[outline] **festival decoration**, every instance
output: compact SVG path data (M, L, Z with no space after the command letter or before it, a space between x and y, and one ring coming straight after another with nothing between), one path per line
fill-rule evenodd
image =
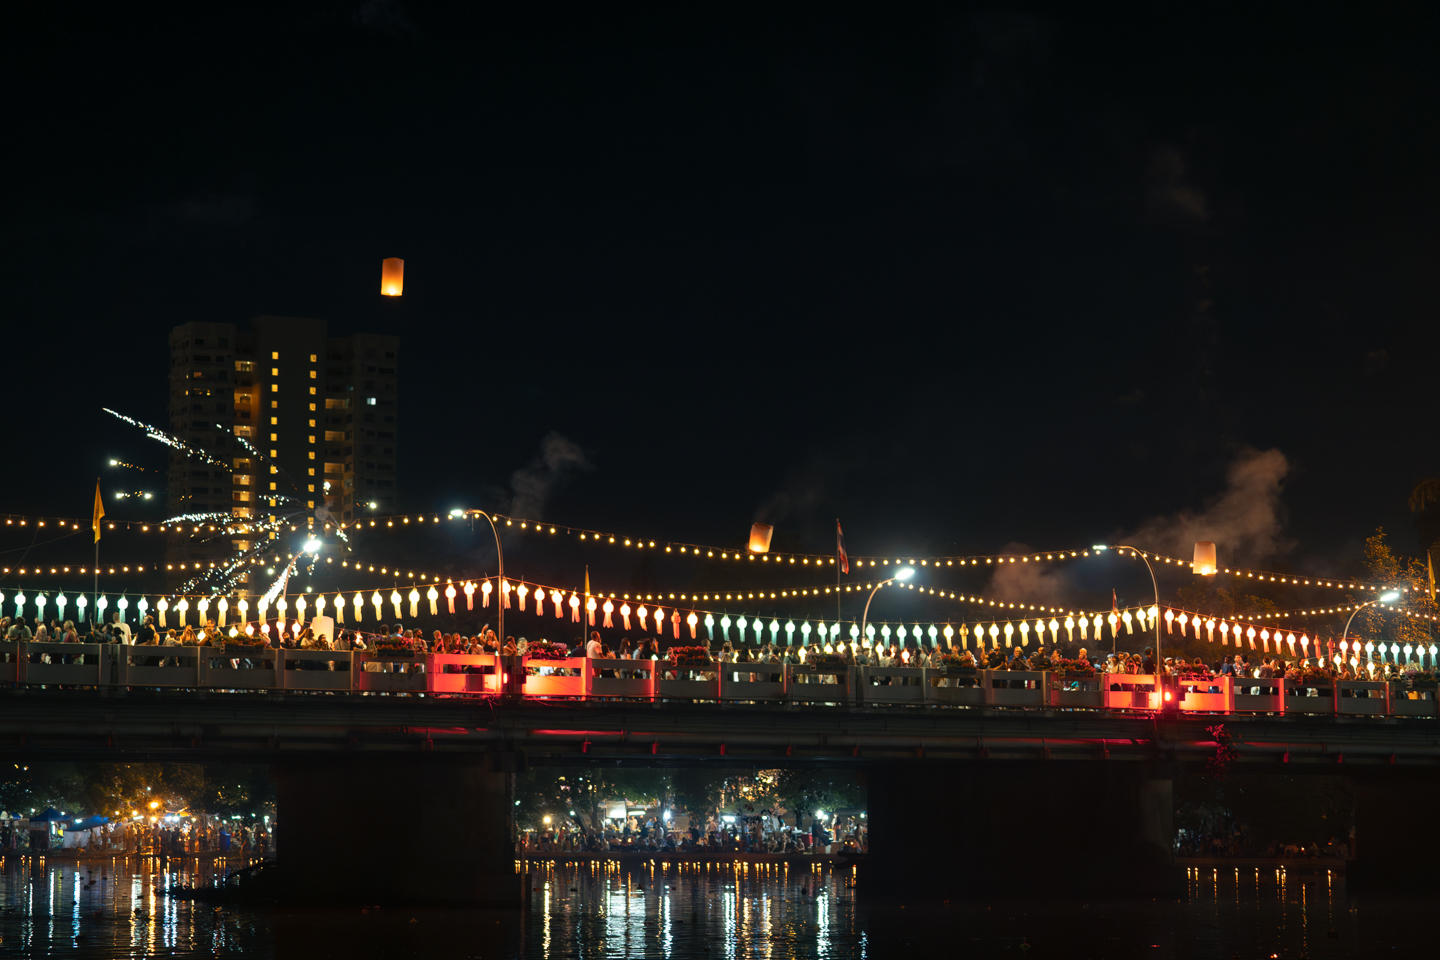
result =
M607 628L613 628L612 615L615 608L613 603L607 599L603 606L604 617L603 626Z
M527 584L521 582L516 589L519 609L523 613L526 609L526 602L530 589Z
M438 614L438 609L437 602L439 597L439 593L433 585L428 588L426 598L429 603L429 609L432 616ZM451 595L451 612L453 612L453 586L449 588Z
M455 613L455 600L457 593L454 584L448 584L445 591L445 595L447 600L447 611L450 615ZM467 601L471 599L467 594Z
M399 258L387 258L382 261L382 272L381 295L389 297L401 297L403 292L403 274L404 260Z

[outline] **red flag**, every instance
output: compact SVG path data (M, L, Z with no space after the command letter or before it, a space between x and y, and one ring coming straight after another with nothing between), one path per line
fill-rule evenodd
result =
M845 548L842 529L839 521L837 518L837 550L840 567L843 573L848 574L849 570L848 563L848 555Z

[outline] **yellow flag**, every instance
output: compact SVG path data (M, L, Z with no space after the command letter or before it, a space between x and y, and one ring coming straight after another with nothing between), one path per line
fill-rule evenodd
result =
M1431 598L1433 603L1436 598L1436 581L1433 560L1433 551L1427 551L1427 564Z
M93 514L92 525L94 533L94 542L98 543L101 537L101 521L105 515L100 488L100 482L97 477Z

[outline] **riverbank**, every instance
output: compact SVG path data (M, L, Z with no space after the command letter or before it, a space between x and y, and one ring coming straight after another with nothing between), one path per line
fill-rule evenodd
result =
M825 854L764 854L731 852L699 853L666 853L650 851L609 851L594 853L553 853L547 854L529 853L521 855L519 859L528 863L563 864L616 863L627 865L637 865L643 863L670 864L727 864L734 863L757 864L786 864L792 866L809 866L817 864L848 866L864 862L865 854L852 852Z

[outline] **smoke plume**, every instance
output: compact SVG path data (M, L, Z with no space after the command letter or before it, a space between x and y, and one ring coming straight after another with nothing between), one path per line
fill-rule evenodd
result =
M527 466L515 471L511 478L512 498L510 512L517 517L540 519L548 498L567 473L594 469L580 446L557 432L552 431L541 441L541 454Z
M1258 565L1288 551L1294 544L1282 534L1286 515L1280 498L1284 479L1291 469L1287 459L1278 449L1259 451L1247 448L1228 467L1226 489L1198 511L1184 510L1169 516L1150 518L1133 532L1117 536L1116 542L1132 543L1138 547L1182 558L1190 558L1195 541L1216 542L1223 564Z

